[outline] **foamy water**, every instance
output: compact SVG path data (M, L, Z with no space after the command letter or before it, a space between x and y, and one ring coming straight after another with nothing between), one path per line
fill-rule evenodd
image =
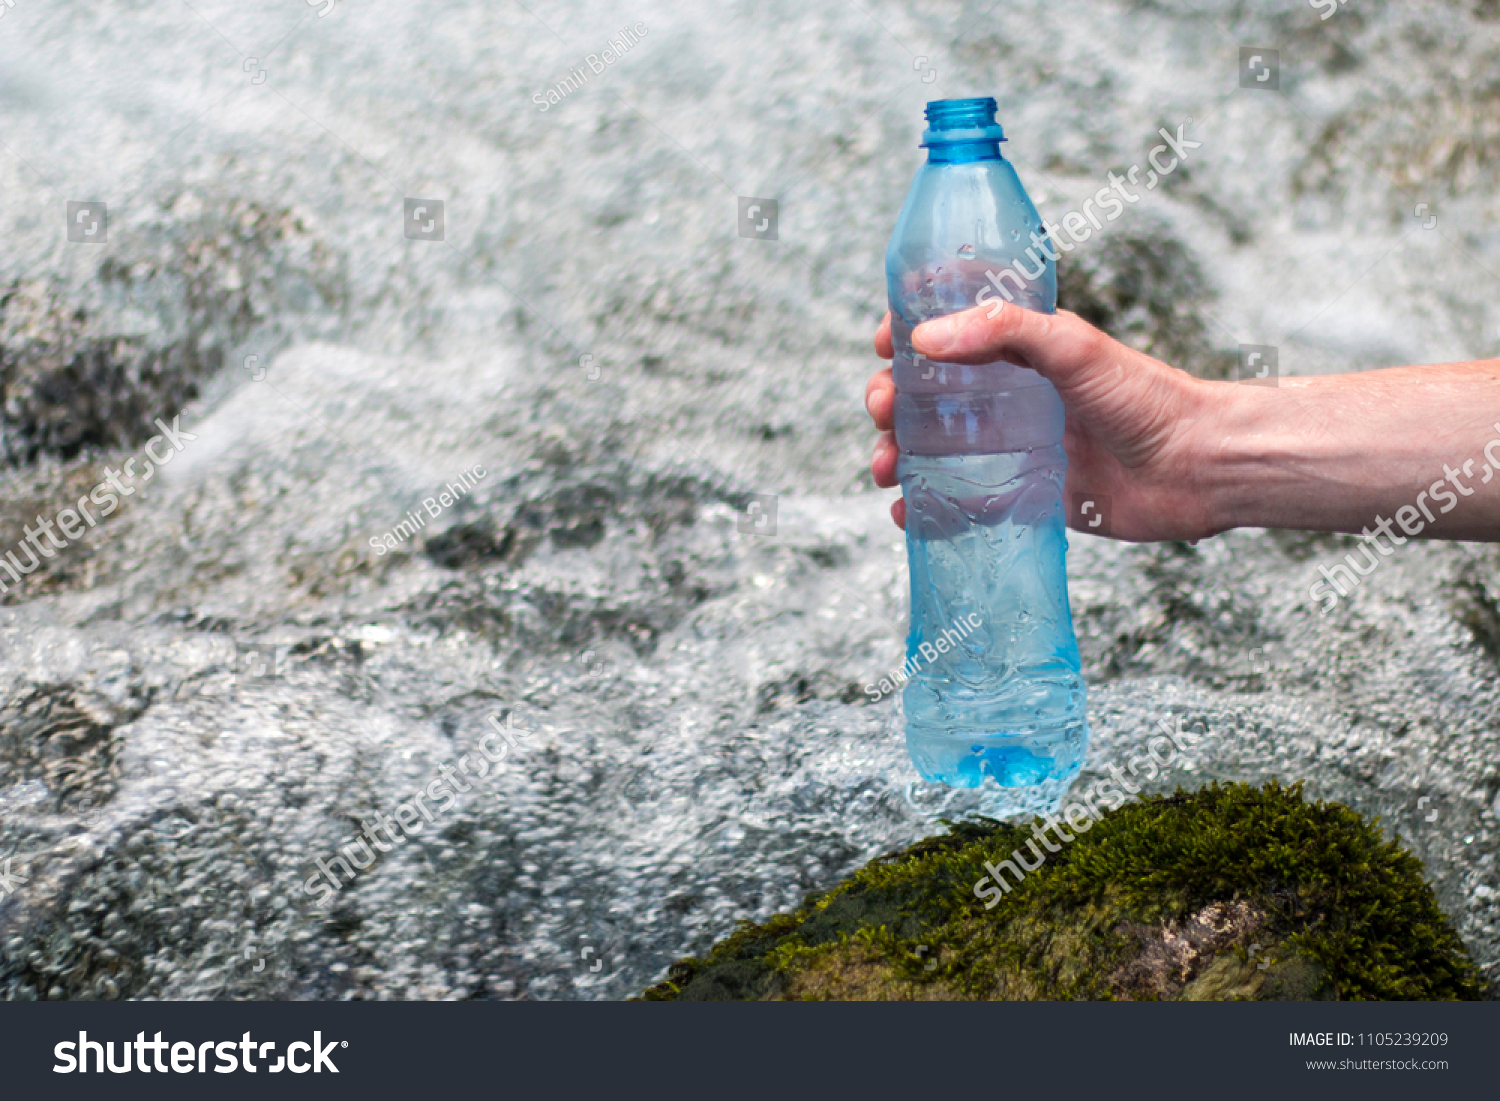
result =
M1043 4L938 7L920 17L901 5L431 4L89 4L19 0L0 22L0 195L6 280L43 281L105 332L215 345L224 359L182 421L198 438L58 563L50 590L0 607L0 850L27 878L0 906L0 973L10 996L612 998L631 994L685 956L986 801L919 782L906 756L897 701L869 704L864 687L901 664L906 612L904 546L865 470L871 436L860 398L884 297L882 252L914 168L925 100L994 93L1017 170L1045 217L1075 209L1172 132L1202 143L1170 177L1065 261L1083 265L1132 240L1094 280L1127 337L1158 331L1149 289L1196 285L1205 348L1276 345L1282 373L1305 374L1496 354L1496 28L1462 4L1351 4L1325 23L1310 6ZM1080 784L1132 755L1165 717L1207 726L1204 742L1149 789L1278 776L1377 816L1422 857L1447 909L1493 983L1500 973L1496 649L1500 558L1476 545L1407 545L1326 618L1306 590L1343 541L1247 530L1188 546L1126 546L1075 535L1068 563L1094 739ZM509 714L530 731L504 761L318 909L307 878L374 814L393 814ZM6 484L7 519L67 506L78 467L46 460ZM1240 45L1280 49L1279 92L1238 87ZM108 203L107 243L66 241L67 201ZM741 236L739 198L777 200L776 239ZM478 464L487 476L431 517L422 504ZM382 555L370 544L414 512L428 523ZM577 70L589 76L543 113L533 100ZM587 60L635 25L634 41L598 73ZM238 248L235 226L268 226L270 246ZM408 198L428 212L408 237Z

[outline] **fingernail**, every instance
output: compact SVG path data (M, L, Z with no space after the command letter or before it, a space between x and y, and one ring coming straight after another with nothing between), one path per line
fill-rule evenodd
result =
M914 344L919 343L929 353L939 353L948 349L955 341L959 326L953 317L949 316L925 322L914 331L913 338Z

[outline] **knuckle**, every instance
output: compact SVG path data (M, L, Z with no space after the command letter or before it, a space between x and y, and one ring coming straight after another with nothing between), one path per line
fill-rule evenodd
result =
M1080 357L1089 362L1099 362L1111 357L1115 342L1105 334L1091 325L1084 323L1078 327L1076 338Z

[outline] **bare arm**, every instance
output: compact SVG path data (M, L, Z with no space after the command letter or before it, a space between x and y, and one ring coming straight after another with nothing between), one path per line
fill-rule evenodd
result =
M1202 491L1213 499L1221 527L1254 526L1357 533L1401 512L1405 535L1500 542L1500 359L1475 362L1386 369L1347 375L1286 379L1276 388L1208 384L1229 389L1221 438L1202 440L1205 461Z
M979 308L923 324L914 331L914 346L931 360L983 363L1003 359L1035 369L1058 388L1067 410L1068 491L1108 495L1112 501L1111 534L1134 541L1199 538L1243 525L1357 533L1400 519L1399 531L1420 537L1500 541L1500 360L1389 369L1347 375L1284 379L1274 388L1199 380L1119 343L1067 311L1045 316L1008 305L993 318ZM878 485L895 486L894 385L888 368L871 377L865 403L880 430L871 470ZM892 356L888 317L875 337L877 353ZM904 523L904 503L897 501L892 516Z

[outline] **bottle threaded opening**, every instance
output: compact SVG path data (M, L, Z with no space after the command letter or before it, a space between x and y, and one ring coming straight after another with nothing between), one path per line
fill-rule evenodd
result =
M997 142L1006 140L1002 128L996 121L997 102L992 96L931 101L926 104L925 114L928 124L921 143L924 147L940 143L977 142Z

